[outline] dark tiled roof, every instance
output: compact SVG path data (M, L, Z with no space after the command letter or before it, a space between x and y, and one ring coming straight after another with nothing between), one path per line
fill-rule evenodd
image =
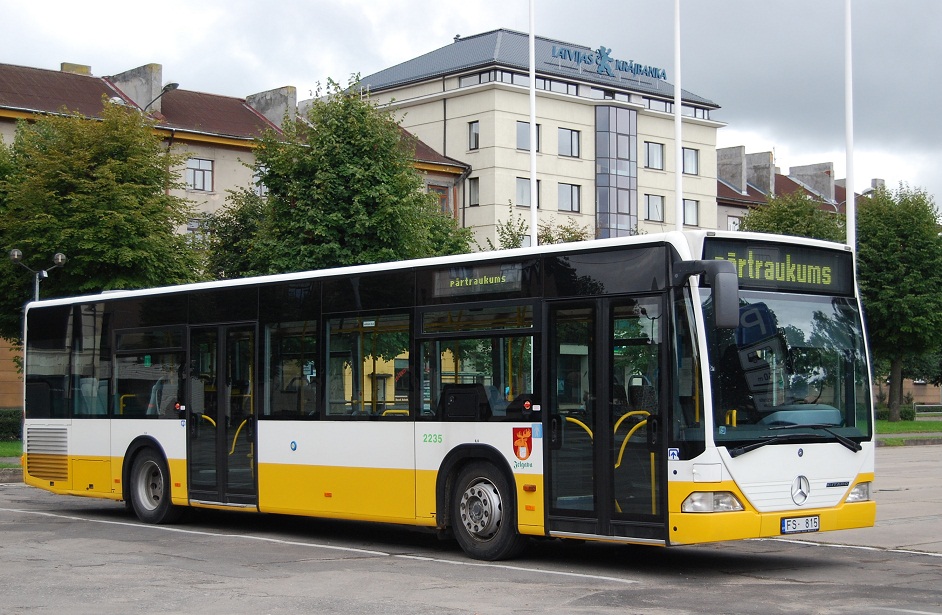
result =
M403 139L408 139L413 141L415 148L414 161L447 166L452 166L462 170L470 169L470 166L465 163L443 155L439 153L430 146L411 133L400 127L401 134Z
M361 85L375 92L454 74L496 66L525 72L529 70L529 34L505 29L500 29L460 39L444 47L362 78ZM673 85L666 81L644 76L623 76L611 77L597 73L593 65L562 60L553 57L553 47L563 47L594 56L595 50L588 47L536 36L535 41L536 73L540 75L587 82L607 88L634 92L661 97L673 98ZM684 90L683 100L718 109L712 101ZM615 52L614 58L624 57Z
M747 185L747 193L743 194L738 191L722 180L717 180L717 200L719 204L728 203L738 205L748 206L761 205L767 203L767 196L751 185Z
M276 129L274 125L254 110L241 99L178 89L165 93L161 99L161 127L172 128L239 138L256 138L269 129Z
M103 78L58 71L0 64L0 108L39 113L78 112L87 117L100 117L103 97L110 99L117 97L129 105L138 106ZM177 89L166 93L161 98L161 113L156 115L160 127L242 139L253 139L265 131L278 128L254 110L242 99Z
M45 113L57 113L64 109L70 112L77 112L88 117L98 117L102 108L102 98L120 97L120 93L102 79L85 75L4 64L0 64L0 108Z
M835 184L835 200L838 205L838 211L841 213L846 213L846 188L838 184Z

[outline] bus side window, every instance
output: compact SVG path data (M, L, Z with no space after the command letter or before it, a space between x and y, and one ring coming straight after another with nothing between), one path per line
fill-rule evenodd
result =
M442 420L528 420L538 405L534 398L532 336L520 336L492 337L484 337L428 341L422 344L423 373L422 380L422 416ZM450 402L444 398L448 395L455 397ZM473 406L477 407L475 411L467 410ZM457 411L458 406L466 410Z

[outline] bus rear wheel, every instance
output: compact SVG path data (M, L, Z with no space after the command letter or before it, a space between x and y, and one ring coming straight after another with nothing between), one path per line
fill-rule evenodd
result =
M455 483L451 517L455 536L462 549L472 558L490 561L510 558L520 553L526 544L526 539L516 532L516 518L511 487L506 477L491 464L476 461L461 470Z
M154 524L172 523L181 517L182 508L171 505L169 472L165 460L151 448L143 450L135 457L130 474L130 499L133 510L139 519L144 522Z

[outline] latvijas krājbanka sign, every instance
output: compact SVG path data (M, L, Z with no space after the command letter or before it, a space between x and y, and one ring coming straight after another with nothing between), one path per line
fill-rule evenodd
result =
M636 63L632 60L619 60L611 57L611 49L601 45L595 52L553 45L552 50L552 57L578 64L584 64L596 67L596 72L601 75L606 75L613 78L617 77L616 72L636 76L645 76L663 80L667 78L666 70L660 68Z

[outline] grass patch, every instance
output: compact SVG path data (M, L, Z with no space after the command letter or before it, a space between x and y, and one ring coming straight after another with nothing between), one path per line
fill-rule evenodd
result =
M885 447L898 447L905 446L907 440L900 438L885 438L880 441L880 444Z
M18 440L12 441L0 441L0 457L4 457L17 458L17 462L14 463L0 462L0 468L17 468L21 467L18 460L22 452L22 442Z
M22 453L22 442L18 440L12 441L0 441L0 457L20 457Z
M876 432L879 434L921 433L942 432L942 420L926 420L889 422L891 421L878 420L876 423Z

